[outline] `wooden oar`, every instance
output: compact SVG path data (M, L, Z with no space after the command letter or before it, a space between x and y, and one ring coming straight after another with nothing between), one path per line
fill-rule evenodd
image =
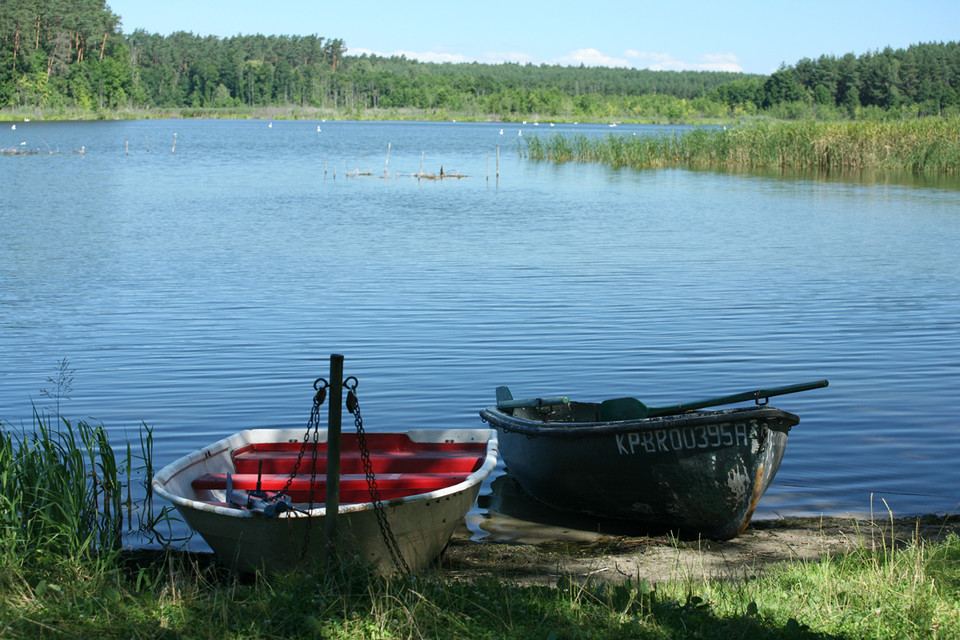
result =
M535 407L547 405L564 404L570 403L568 397L562 396L522 399L514 399L508 387L504 386L496 387L497 407L501 409L517 408L522 407Z
M767 389L763 389L703 400L662 407L648 407L635 398L621 398L606 400L601 403L601 420L606 421L613 421L639 419L677 414L696 409L753 400L758 402L769 397L794 393L828 386L828 380L820 380L811 382Z

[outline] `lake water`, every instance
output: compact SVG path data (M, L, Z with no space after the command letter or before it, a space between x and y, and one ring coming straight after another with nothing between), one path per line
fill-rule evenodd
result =
M0 148L40 149L41 155L0 155L0 418L13 425L31 425L32 406L55 411L47 392L63 358L75 372L71 388L60 400L65 417L102 420L120 442L143 422L154 427L157 466L241 428L307 425L314 378L328 375L330 353L344 354L346 375L355 375L367 430L482 426L476 411L493 402L496 385L507 384L517 396L565 394L582 399L634 396L654 406L828 377L831 387L777 398L771 404L800 415L780 470L756 517L821 514L954 513L960 502L960 179L875 176L825 178L667 169L639 171L532 162L517 153L525 136L577 132L600 135L650 135L660 127L524 124L217 121L80 122L0 125ZM418 181L416 172L438 173L461 177ZM483 498L474 523L486 518Z

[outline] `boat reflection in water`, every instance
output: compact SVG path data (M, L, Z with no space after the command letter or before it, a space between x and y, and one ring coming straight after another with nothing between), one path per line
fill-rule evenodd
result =
M484 517L473 525L486 535L485 539L499 542L528 544L579 543L593 543L600 536L627 536L639 534L636 523L602 518L551 507L531 496L507 470L492 481L489 494L483 493L478 497L478 506ZM663 530L642 528L641 533L653 535L668 532Z

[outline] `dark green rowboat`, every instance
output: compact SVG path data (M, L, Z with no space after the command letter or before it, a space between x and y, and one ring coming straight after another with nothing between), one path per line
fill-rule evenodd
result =
M747 527L757 505L779 469L791 427L799 423L799 416L759 403L760 398L826 385L826 380L808 384L757 392L758 406L632 418L622 410L622 400L599 403L570 402L564 397L513 401L505 387L498 388L498 404L480 411L481 418L499 431L500 450L508 471L533 497L553 507L600 517L632 521L651 528L668 528L684 536L700 535L720 539L734 538ZM720 398L695 404L727 404L727 399ZM642 415L667 411L643 407Z

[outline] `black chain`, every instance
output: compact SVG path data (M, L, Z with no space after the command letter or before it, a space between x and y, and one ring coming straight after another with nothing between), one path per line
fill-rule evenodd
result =
M319 417L320 407L324 402L329 385L325 379L319 377L314 383L315 395L311 412L296 463L285 485L272 499L276 499L287 492L298 472L309 441L313 441L312 466L310 504L310 509L313 509L313 491L316 474L317 446L319 439Z
M298 557L301 561L305 556L308 549L313 519L308 513L313 510L316 477L319 435L319 418L320 408L326 397L329 385L325 379L319 377L314 383L315 394L311 412L296 463L284 487L270 499L277 500L288 490L299 471L308 444L311 440L313 444L311 458L311 480L309 490L309 504L307 514L306 530L303 543L298 553ZM292 545L296 547L293 531L293 520L288 520L288 531L290 535Z
M406 576L412 572L404 558L388 521L382 501L380 497L367 443L356 391L358 380L352 376L345 380L344 385L348 390L346 405L349 412L354 415L362 463L369 491L382 537L387 547L395 566Z
M304 438L305 445L312 425L313 427L312 436L311 477L309 489L309 496L308 511L312 511L314 504L314 500L317 471L318 445L319 437L319 410L326 396L326 392L329 385L326 380L322 378L318 378L314 383L314 387L317 392L315 395L314 402ZM308 521L307 534L305 542L305 548L309 538L310 527ZM298 468L294 468L294 473L298 472ZM322 382L322 387L318 385Z

